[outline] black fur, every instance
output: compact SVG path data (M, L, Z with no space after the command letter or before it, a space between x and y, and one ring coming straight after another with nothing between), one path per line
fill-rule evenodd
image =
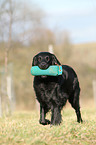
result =
M34 88L36 95L38 102L39 100L40 106L40 124L47 125L47 124L56 125L60 124L62 120L61 113L61 111L64 105L66 104L67 100L71 103L71 106L75 109L77 117L77 121L80 122L82 122L81 114L80 112L79 97L80 91L79 82L76 74L74 70L70 67L66 65L62 65L63 69L63 74L59 76L35 76L34 79ZM34 57L33 60L32 66L38 66L42 69L46 69L51 65L60 65L60 63L56 57L56 56L48 52L41 52ZM50 109L52 113L51 118L51 123L49 120L45 119L46 115L46 114Z

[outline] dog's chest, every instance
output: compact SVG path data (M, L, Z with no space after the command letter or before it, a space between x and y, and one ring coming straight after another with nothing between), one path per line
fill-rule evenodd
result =
M47 103L48 106L52 106L51 105L55 98L56 100L57 96L57 85L59 84L54 83L50 83L48 84L41 84L40 89L41 89L40 93L41 91L41 95L38 97L43 98L41 100L46 103Z
M48 82L46 83L41 83L40 86L41 90L42 89L48 94L53 93L51 92L55 91L56 87L57 87L57 83L52 82Z
M46 79L42 80L44 79L41 80L41 79L37 81L36 79L34 82L34 87L37 98L39 101L40 102L49 102L47 103L52 102L53 99L56 98L57 98L57 93L58 95L57 91L59 87L58 80L57 79L53 79L53 77L50 79Z
M48 101L49 103L49 100L53 98L53 96L56 96L57 88L58 84L55 82L48 82L44 83L41 83L39 86L40 91L41 95L40 95L44 101Z

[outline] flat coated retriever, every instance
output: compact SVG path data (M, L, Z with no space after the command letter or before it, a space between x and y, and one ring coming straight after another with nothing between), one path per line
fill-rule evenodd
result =
M64 105L66 104L67 100L69 101L71 105L75 110L77 117L77 122L82 122L82 120L80 110L79 99L80 89L79 82L77 76L75 72L71 67L66 65L62 65L63 72L62 75L54 76L35 76L34 78L34 82L33 84L37 99L39 101L40 105L40 121L39 119L40 124L45 125L49 124L54 125L58 125L60 124L62 120L61 115L61 111ZM54 54L52 54L48 52L39 52L33 59L32 66L37 66L41 69L46 69L51 65L61 65L61 64ZM46 119L45 120L46 114L50 109L52 113L51 116L51 121L50 121Z

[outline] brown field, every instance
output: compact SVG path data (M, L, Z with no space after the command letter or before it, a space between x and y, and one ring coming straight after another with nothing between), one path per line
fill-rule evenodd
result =
M93 96L93 88L92 84L93 80L96 80L96 43L90 43L86 44L78 44L72 45L71 50L72 52L68 60L64 59L62 52L64 53L64 51L62 48L60 52L60 46L54 46L54 51L56 55L61 62L63 64L67 64L73 67L75 70L77 72L80 83L81 89L81 95L80 97L82 102L90 102L90 100L94 101ZM16 105L18 109L30 109L35 108L34 104L35 100L34 97L35 99L34 91L32 87L32 82L33 78L30 73L32 58L37 52L38 54L38 49L30 48L14 48L13 50L11 49L8 56L9 56L9 60L8 61L13 64L13 77L14 83L15 93L17 104L18 105ZM0 71L4 66L4 53L5 55L4 48L2 49L0 49ZM47 51L47 47L46 49L43 51ZM1 78L1 73L0 76Z

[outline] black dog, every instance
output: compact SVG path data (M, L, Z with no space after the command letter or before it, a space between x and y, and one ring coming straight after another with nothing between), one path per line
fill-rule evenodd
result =
M68 100L72 106L75 110L76 111L77 119L78 122L82 122L82 120L80 110L79 99L80 89L78 79L76 74L74 70L70 67L66 65L62 65L63 70L63 74L59 76L35 76L34 79L34 89L38 100L40 104L40 124L46 125L48 124L55 125L59 125L61 122L61 110L66 103L68 98ZM34 57L33 60L32 66L39 66L40 69L46 69L51 65L61 65L56 56L48 52L41 52ZM49 120L45 119L46 114L50 109L52 113L51 118L51 123Z

